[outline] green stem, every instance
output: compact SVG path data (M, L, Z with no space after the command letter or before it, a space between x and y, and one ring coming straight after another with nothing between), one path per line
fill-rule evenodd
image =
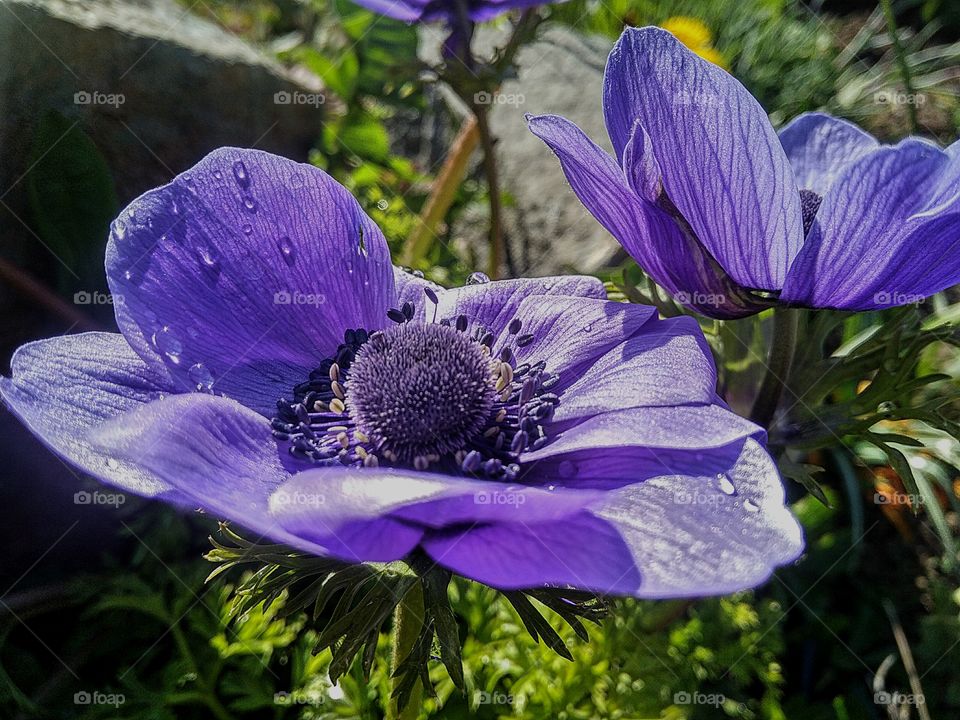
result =
M907 107L909 120L911 125L911 131L915 134L919 132L919 126L916 101L916 93L914 88L911 74L904 49L900 40L892 0L881 0L881 4L889 33L890 33L896 59L908 97Z
M430 195L419 217L418 222L405 242L400 264L416 267L421 265L436 235L436 229L446 215L456 198L457 192L468 169L469 161L480 139L475 117L471 117L464 124L450 149L441 171L433 184Z
M751 412L751 419L764 427L769 426L777 408L786 382L789 376L796 343L799 317L797 310L788 308L775 308L774 313L774 326L766 372Z
M490 211L488 276L494 280L499 278L504 259L504 249L502 233L502 203L500 192L494 145L494 139L489 126L487 106L474 102L473 110L475 115L480 136L480 142L483 152L483 166L488 188L488 196Z
M418 579L407 592L395 610L391 669L395 691L400 678L395 674L400 665L410 654L420 634L423 625L424 611L424 603L422 583ZM419 679L414 686L407 704L402 708L398 707L397 698L391 697L389 704L388 720L416 720L419 716L423 692L422 684Z

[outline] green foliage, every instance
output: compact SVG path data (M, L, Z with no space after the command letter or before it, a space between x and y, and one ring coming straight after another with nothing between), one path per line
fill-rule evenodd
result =
M25 179L32 218L40 239L61 262L57 267L60 288L64 291L103 286L103 251L107 238L110 223L119 209L111 176L105 160L90 137L83 132L79 123L51 110L41 118L36 129L31 150L29 169Z

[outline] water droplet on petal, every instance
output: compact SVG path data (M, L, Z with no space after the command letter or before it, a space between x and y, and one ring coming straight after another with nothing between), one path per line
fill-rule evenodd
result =
M237 183L240 187L245 189L249 187L250 183L250 178L245 164L241 161L236 161L233 165L233 174Z
M717 476L720 490L727 495L732 495L737 491L731 480L724 474L720 472Z
M162 353L173 363L178 364L180 360L180 355L182 351L182 345L169 326L164 326L155 332L152 338L153 343L156 349Z
M106 463L108 468L112 470L118 469L120 465L119 461L113 458L108 458Z
M744 509L752 513L759 511L759 506L753 501L748 499L744 503Z
M197 390L203 392L210 391L214 382L212 374L206 366L202 363L198 363L191 366L188 371L188 375L190 379L196 386Z
M252 225L248 224L244 224L242 227L242 231L244 234L249 236L253 233L253 229Z
M212 174L215 179L220 180L222 179L222 172L219 170L215 170Z
M243 201L244 208L250 212L256 212L257 208L257 202L253 198L249 197L245 197Z
M485 284L490 282L490 278L484 273L480 272L473 272L467 279L467 284L472 285Z
M287 265L292 266L296 260L296 250L290 238L286 236L284 236L276 243Z
M592 328L592 324L589 323L583 326L583 331L587 333L588 333L592 332L593 326Z
M210 270L215 271L219 271L219 264L217 251L211 246L206 244L203 244L197 247L197 252L203 266Z

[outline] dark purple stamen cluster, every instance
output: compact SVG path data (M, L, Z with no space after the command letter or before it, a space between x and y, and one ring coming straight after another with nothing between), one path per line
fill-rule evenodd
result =
M823 199L822 196L811 190L804 189L800 191L803 226L805 236L809 233L815 218Z
M552 417L560 398L550 390L558 380L544 370L545 362L516 364L515 349L530 344L534 336L521 334L522 322L514 318L508 329L510 341L492 358L493 334L464 315L434 323L413 322L415 306L406 302L402 308L389 310L388 315L397 325L369 335L364 330L348 331L335 356L324 360L307 381L294 388L294 401L281 400L272 423L275 438L289 443L289 451L296 457L319 464L407 467L511 481L520 476L519 453L544 446L547 440L543 427ZM428 288L427 297L436 307L437 295Z

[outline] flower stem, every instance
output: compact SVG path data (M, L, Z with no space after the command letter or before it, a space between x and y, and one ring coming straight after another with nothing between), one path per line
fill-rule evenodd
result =
M797 310L789 308L775 308L773 319L774 325L766 372L751 412L751 419L764 427L769 427L778 406L784 387L789 376L796 344L799 316Z
M395 609L391 669L393 677L394 690L396 690L401 679L396 673L400 665L410 654L422 629L424 614L424 603L422 583L419 578L406 593ZM390 697L388 720L416 720L419 715L423 691L421 681L417 680L404 707L399 707L397 697Z
M479 136L476 119L471 116L464 124L450 149L443 166L432 187L430 195L418 219L416 226L405 242L401 258L401 264L414 267L418 266L426 255L436 235L436 229L450 208L468 168L470 158L479 141Z
M916 92L913 85L912 76L907 60L905 51L899 37L897 23L892 0L881 0L881 4L892 43L896 59L902 78L908 97L907 107L911 130L915 134L919 132L919 126L916 99Z
M494 139L489 126L488 113L488 106L474 102L473 109L480 135L480 142L483 152L483 166L487 184L490 212L488 276L492 279L498 279L504 259L504 250L502 232L502 209L497 167L494 146Z

